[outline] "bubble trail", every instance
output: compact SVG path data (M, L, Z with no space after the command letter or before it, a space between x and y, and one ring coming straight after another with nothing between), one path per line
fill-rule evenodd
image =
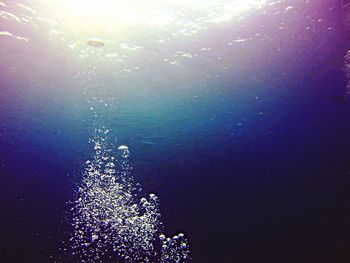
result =
M119 262L136 262L183 263L190 262L190 252L187 239L181 233L171 238L165 237L159 206L159 199L154 193L146 197L139 198L140 187L134 183L129 148L125 145L119 145L115 156L113 145L109 143L109 129L103 127L94 129L90 142L93 147L92 157L86 161L82 180L76 194L76 199L71 210L73 216L72 223L73 232L70 241L72 252L72 256L80 262L105 262L107 256L110 263L112 256ZM105 103L95 94L87 98L94 118L93 126L99 126L97 121L104 111L97 113L98 103Z

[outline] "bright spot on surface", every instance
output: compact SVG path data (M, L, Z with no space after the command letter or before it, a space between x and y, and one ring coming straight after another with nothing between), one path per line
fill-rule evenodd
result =
M104 42L102 40L96 39L89 39L87 42L88 45L95 47L102 47L104 46Z

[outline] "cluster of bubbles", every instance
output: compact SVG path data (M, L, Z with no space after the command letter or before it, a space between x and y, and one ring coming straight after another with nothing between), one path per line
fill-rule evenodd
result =
M94 146L94 153L91 159L86 162L85 176L78 190L78 195L72 210L74 215L72 225L74 229L71 239L74 254L79 257L81 262L102 262L105 254L113 251L120 262L190 262L190 256L188 242L182 233L168 239L163 233L163 227L159 207L159 199L154 193L145 198L138 199L139 186L133 182L132 169L129 160L130 153L128 147L123 145L118 147L118 155L114 157L111 150L108 146L108 129L96 129L91 141Z
M81 262L102 262L109 261L113 258L118 262L154 262L165 263L174 262L183 263L190 262L190 252L188 242L185 236L181 233L171 238L165 236L159 206L159 198L154 194L140 198L141 186L134 182L132 172L133 168L130 162L130 155L129 148L125 145L118 146L116 155L114 152L115 147L110 141L110 130L102 126L100 122L104 112L116 102L105 99L104 92L91 78L97 73L92 69L88 77L82 73L83 82L89 82L84 93L90 108L93 118L93 134L90 141L93 147L93 153L91 157L85 164L83 178L80 183L72 209L73 218L72 223L73 232L70 241L73 257Z
M188 244L184 234L180 233L171 238L167 237L163 234L159 235L161 242L162 240L161 254L161 258L160 262L188 262L190 258L190 252Z

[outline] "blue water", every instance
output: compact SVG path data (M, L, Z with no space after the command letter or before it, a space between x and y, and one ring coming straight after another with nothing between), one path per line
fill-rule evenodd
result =
M110 128L117 145L129 145L135 180L142 185L142 194L154 192L160 197L162 218L168 234L172 235L179 231L185 232L190 242L192 261L200 263L211 262L350 262L350 140L350 109L348 104L340 103L337 98L343 96L345 84L342 61L346 48L338 6L330 1L308 5L295 1L289 1L297 6L297 16L282 13L273 17L261 14L245 21L245 29L229 26L218 26L200 36L206 44L220 54L225 62L211 61L203 71L212 73L212 77L207 79L197 72L203 61L212 59L211 55L191 61L194 72L178 72L165 68L114 81L107 70L100 78L107 90L111 90L119 102L117 111L107 110L99 121ZM74 189L80 181L85 160L91 156L92 146L88 141L91 135L91 117L82 90L73 77L80 69L67 60L57 59L56 66L31 69L31 61L17 73L0 76L0 205L2 212L0 218L0 262L68 262L60 250L69 230L69 202L74 196ZM239 44L230 50L223 49L221 44L232 37L242 37L258 31L263 37ZM16 50L7 56L15 59L32 51L49 58L55 47L49 47L43 54L38 46L36 50ZM172 48L185 46L188 40L179 38ZM283 21L286 29L281 32L278 27ZM143 79L154 84L143 86ZM171 78L178 73L182 78ZM305 29L310 24L312 30Z

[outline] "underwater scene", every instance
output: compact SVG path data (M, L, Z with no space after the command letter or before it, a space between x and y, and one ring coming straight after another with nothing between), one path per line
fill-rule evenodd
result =
M72 0L0 0L0 262L35 262L208 263L349 263L350 257L350 50L350 1L330 0Z

